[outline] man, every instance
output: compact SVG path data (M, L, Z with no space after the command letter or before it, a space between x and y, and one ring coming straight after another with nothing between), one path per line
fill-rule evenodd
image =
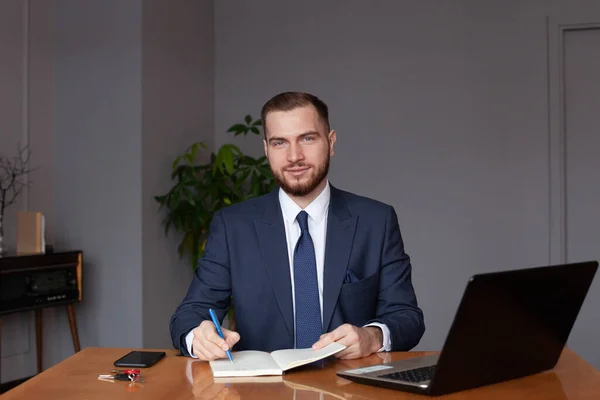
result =
M424 332L423 314L418 306L411 280L410 257L406 255L394 208L379 202L336 189L327 180L330 157L334 155L336 132L330 129L327 106L317 97L306 93L286 92L275 96L263 106L264 150L279 188L270 194L222 209L215 213L210 229L210 236L188 292L171 319L170 330L174 346L184 354L206 360L225 358L227 349L270 351L287 348L321 348L334 341L348 346L335 357L347 359L364 357L379 351L409 350L419 342ZM210 307L223 319L232 296L237 332L223 329L225 341L218 336L209 314Z

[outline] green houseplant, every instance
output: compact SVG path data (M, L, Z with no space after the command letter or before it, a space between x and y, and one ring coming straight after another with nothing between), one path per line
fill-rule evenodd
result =
M192 268L195 269L202 254L209 234L209 227L215 212L226 206L268 193L275 188L275 183L266 157L254 158L245 154L234 144L224 144L217 151L210 154L210 161L205 164L197 164L196 159L199 151L208 149L204 142L197 142L189 146L184 153L175 158L172 164L171 178L175 183L165 195L155 196L155 200L160 204L160 209L166 209L167 213L163 222L166 236L171 228L183 235L178 247L179 257L189 256ZM235 136L252 134L260 135L261 120L255 120L248 114L242 123L233 124L227 131Z

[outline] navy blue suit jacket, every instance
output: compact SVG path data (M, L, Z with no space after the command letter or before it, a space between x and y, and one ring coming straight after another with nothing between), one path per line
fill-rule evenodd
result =
M215 213L210 229L210 235L188 291L170 320L170 331L174 346L184 354L189 356L184 337L204 320L210 320L209 308L213 308L222 322L232 297L236 322L236 330L242 337L233 350L255 350L270 351L294 347L294 327L290 270L285 229L277 190L266 195L224 208ZM392 351L409 350L418 344L424 332L423 314L418 306L412 283L410 258L405 251L395 211L391 206L337 189L332 186L327 225L323 283L323 331L328 332L345 323L361 326L371 322L380 322L387 325L391 332Z

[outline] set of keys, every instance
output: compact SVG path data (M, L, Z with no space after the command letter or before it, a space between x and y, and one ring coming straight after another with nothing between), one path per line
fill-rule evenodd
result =
M138 383L142 383L144 382L141 377L139 369L134 369L116 370L111 370L112 374L102 374L98 376L98 380L117 381L126 381Z

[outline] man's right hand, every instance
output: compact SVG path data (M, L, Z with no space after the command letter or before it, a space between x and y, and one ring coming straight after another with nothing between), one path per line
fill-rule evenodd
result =
M230 349L240 340L240 336L237 332L222 328L221 329L225 337L225 341L219 336L213 323L209 320L204 320L198 327L193 330L193 335L192 348L194 355L198 357L201 360L209 361L227 357L225 351Z

